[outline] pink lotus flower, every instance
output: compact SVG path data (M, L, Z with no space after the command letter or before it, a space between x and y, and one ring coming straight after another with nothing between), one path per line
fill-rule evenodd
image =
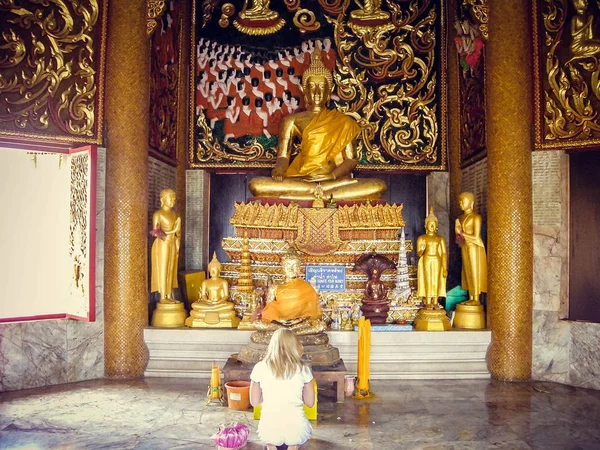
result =
M166 233L160 229L161 228L157 226L157 227L151 230L150 233L153 237L157 237L164 241L167 236Z

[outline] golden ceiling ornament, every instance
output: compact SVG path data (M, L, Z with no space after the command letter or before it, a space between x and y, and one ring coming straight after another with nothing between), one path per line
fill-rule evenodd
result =
M149 1L147 3L147 32L148 36L152 35L156 29L158 25L158 20L165 11L166 9L166 3L164 0L156 1Z
M254 36L261 36L273 34L281 30L286 23L284 19L279 16L279 13L270 9L270 0L245 0L244 7L233 22L235 28L242 33ZM248 8L248 1L252 1L251 7Z
M221 10L222 14L220 19L219 20L219 25L223 28L227 28L225 27L229 26L230 21L230 17L235 13L235 6L231 3L225 3L224 5L223 3Z
M317 30L322 26L316 19L316 17L313 11L304 8L302 9L298 9L295 14L293 20L294 25L296 25L301 33L312 32Z
M541 0L534 3L534 28L537 41L534 50L535 73L544 74L539 78L534 76L536 110L542 113L535 116L536 135L535 142L536 149L597 148L600 144L600 53L600 33L597 33L599 18L583 3L579 11L571 11L566 0Z

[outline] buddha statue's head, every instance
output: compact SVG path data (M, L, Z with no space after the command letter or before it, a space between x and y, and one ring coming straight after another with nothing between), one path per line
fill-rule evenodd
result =
M284 278L288 280L296 278L300 275L302 263L300 258L298 254L291 246L287 253L281 258L282 268Z
M176 194L174 190L172 189L165 189L160 192L160 201L161 207L168 206L166 207L172 208L175 204Z
M435 232L437 232L438 228L438 220L434 213L434 211L433 207L430 207L428 216L426 217L425 222L425 227L426 231Z
M221 270L221 264L218 260L216 254L216 252L213 253L213 257L212 259L208 265L208 271L210 275L211 278L215 278L219 277Z
M321 53L317 46L312 54L310 66L304 72L302 76L302 86L305 98L305 101L308 106L322 107L326 107L329 101L334 86L332 74L324 65L321 59Z
M470 192L464 192L459 195L459 204L462 210L464 211L468 209L472 209L474 204L474 194Z

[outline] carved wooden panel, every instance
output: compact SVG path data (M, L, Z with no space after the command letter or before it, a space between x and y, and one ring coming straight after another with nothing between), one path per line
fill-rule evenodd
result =
M3 0L0 4L0 115L0 136L82 143L101 143L102 139L104 56L106 33L106 0L56 0L51 2Z
M278 129L275 125L281 117L303 108L303 96L297 87L315 46L321 46L324 64L333 70L336 87L333 99L334 106L354 118L362 128L358 143L361 158L358 168L381 171L414 170L445 170L447 166L446 145L446 121L445 24L444 2L425 0L352 2L348 0L288 0L272 2L258 0L222 2L207 0L197 0L193 14L196 37L192 60L196 68L196 76L191 86L193 93L191 146L188 163L194 168L256 168L273 166L276 153Z
M534 0L534 55L535 71L534 75L535 103L535 149L600 148L600 7L597 2L586 0Z

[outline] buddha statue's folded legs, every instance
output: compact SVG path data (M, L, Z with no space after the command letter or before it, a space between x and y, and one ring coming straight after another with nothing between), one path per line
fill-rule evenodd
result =
M250 180L249 187L250 192L256 197L278 198L292 200L313 200L315 189L318 183L294 178L286 178L281 181L275 181L270 177L257 177ZM345 200L370 200L379 199L386 190L386 184L382 180L376 179L366 179L344 178L338 180L326 181L320 182L325 198L336 201Z

